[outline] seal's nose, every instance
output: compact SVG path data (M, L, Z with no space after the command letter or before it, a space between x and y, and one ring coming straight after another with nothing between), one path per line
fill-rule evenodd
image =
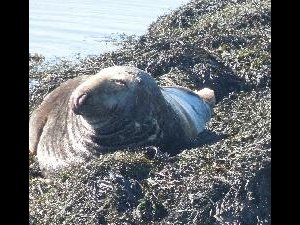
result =
M81 109L84 104L85 101L87 97L87 94L85 93L78 96L76 94L74 97L74 95L71 97L70 106L72 110L76 115L79 114L80 114Z

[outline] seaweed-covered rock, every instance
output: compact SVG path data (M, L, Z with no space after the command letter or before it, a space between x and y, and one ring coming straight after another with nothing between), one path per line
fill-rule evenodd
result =
M195 145L181 151L178 155L171 156L152 146L140 149L123 149L103 155L98 159L56 174L49 178L43 177L34 156L30 156L30 182L29 191L30 224L214 224L271 224L270 195L271 141L271 111L270 6L270 0L255 1L251 0L192 0L176 10L157 19L141 37L130 37L120 44L121 48L116 51L71 62L59 58L54 62L39 60L35 63L30 62L30 79L34 80L30 89L30 111L40 103L43 97L62 82L78 75L97 73L101 68L114 65L132 65L151 73L160 85L179 85L194 89L199 89L205 86L214 89L217 96L217 104L214 110L214 116L203 133L201 133Z

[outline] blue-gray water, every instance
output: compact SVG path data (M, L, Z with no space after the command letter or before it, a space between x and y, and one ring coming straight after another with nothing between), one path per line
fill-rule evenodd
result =
M120 0L83 0L29 0L29 49L30 53L39 53L49 58L56 56L59 57L71 57L78 54L83 57L89 55L93 55L116 48L107 41L120 34L133 35L140 35L144 33L149 25L160 15L162 15L184 4L188 0L128 0L124 1Z

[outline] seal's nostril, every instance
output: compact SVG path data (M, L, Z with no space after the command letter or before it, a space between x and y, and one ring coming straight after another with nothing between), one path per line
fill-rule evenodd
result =
M85 99L86 99L87 95L86 93L82 94L80 96L76 97L73 96L71 101L71 105L72 111L76 114L80 114L80 109L84 103Z
M85 98L86 100L87 94L83 94L79 96L76 101L76 106L79 107L82 105L83 105Z

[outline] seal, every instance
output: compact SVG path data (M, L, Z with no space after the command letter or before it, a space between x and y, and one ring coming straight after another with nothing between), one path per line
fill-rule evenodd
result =
M29 123L29 149L31 153L36 154L42 170L51 171L71 166L75 164L85 162L106 152L112 150L141 146L152 145L159 147L164 151L173 152L191 142L201 132L205 129L205 125L212 116L215 97L213 90L205 88L197 92L181 87L159 87L151 75L140 69L128 66L114 66L103 69L97 74L90 76L82 76L66 81L47 95L39 107L33 111Z

